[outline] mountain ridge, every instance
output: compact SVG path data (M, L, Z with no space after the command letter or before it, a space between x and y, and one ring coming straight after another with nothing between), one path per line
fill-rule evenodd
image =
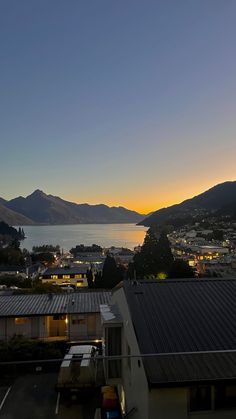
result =
M8 201L0 197L0 210L2 206L2 211L0 211L0 220L5 221L9 220L9 213L11 216L11 224L18 225L36 224L49 225L77 224L108 223L137 223L145 216L137 212L121 207L110 207L104 204L99 204L91 205L86 203L84 204L79 204L65 200L59 197L49 194L45 194L41 189L37 189L24 198L23 196L19 196ZM14 215L16 220L14 222ZM25 222L18 222L21 220Z
M146 217L140 222L137 224L147 226L156 226L171 225L176 226L181 224L181 219L184 225L185 220L196 217L197 214L204 214L220 216L230 216L236 217L236 181L228 181L216 185L204 192L191 198L187 199L180 203L154 211L150 216Z

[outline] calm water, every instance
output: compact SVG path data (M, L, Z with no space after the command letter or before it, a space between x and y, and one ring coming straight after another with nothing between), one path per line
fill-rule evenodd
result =
M21 247L30 250L35 246L45 244L59 245L64 251L69 250L77 244L81 244L90 245L94 243L102 246L103 247L109 247L113 245L118 247L122 246L132 249L137 245L142 244L147 228L142 226L137 226L134 224L79 224L77 225L43 226L23 226L24 232L25 230L26 239L22 242Z

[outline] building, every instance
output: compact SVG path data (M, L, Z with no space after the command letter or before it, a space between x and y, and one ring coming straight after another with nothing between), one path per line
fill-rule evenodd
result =
M213 279L194 280L170 280L151 282L126 282L114 289L110 305L101 307L105 352L107 356L118 356L117 360L106 360L106 374L107 384L117 386L123 412L133 419L178 419L197 418L200 414L204 419L217 418L236 418L236 280Z
M0 276L16 276L24 278L26 278L26 271L24 267L20 266L11 266L1 265L0 268Z
M83 292L68 294L14 295L0 295L0 340L8 340L15 335L22 335L28 338L34 339L79 341L81 340L92 341L96 339L101 339L101 328L100 305L109 303L110 299L110 292L101 291L99 292Z
M88 286L87 279L87 275L88 265L79 265L75 267L63 267L49 268L44 271L40 277L43 283L49 283L57 285L72 285L79 288Z

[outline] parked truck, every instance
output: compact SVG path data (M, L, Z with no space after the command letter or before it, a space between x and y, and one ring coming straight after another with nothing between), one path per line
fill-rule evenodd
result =
M61 392L70 390L71 391L78 391L88 390L94 387L96 383L96 357L98 352L96 347L91 345L79 345L75 346L71 346L69 352L65 356L61 364L59 373L58 378L57 386L57 390Z

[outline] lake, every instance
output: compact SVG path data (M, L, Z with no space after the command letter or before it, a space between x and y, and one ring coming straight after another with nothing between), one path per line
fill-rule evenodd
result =
M39 226L22 226L26 235L26 239L21 242L21 247L31 251L33 246L45 244L59 245L65 251L69 250L73 247L79 244L83 244L87 245L96 244L106 247L116 246L119 247L126 247L132 249L136 246L143 243L143 241L147 228L143 226L138 226L134 224L78 224L76 225L61 225Z

